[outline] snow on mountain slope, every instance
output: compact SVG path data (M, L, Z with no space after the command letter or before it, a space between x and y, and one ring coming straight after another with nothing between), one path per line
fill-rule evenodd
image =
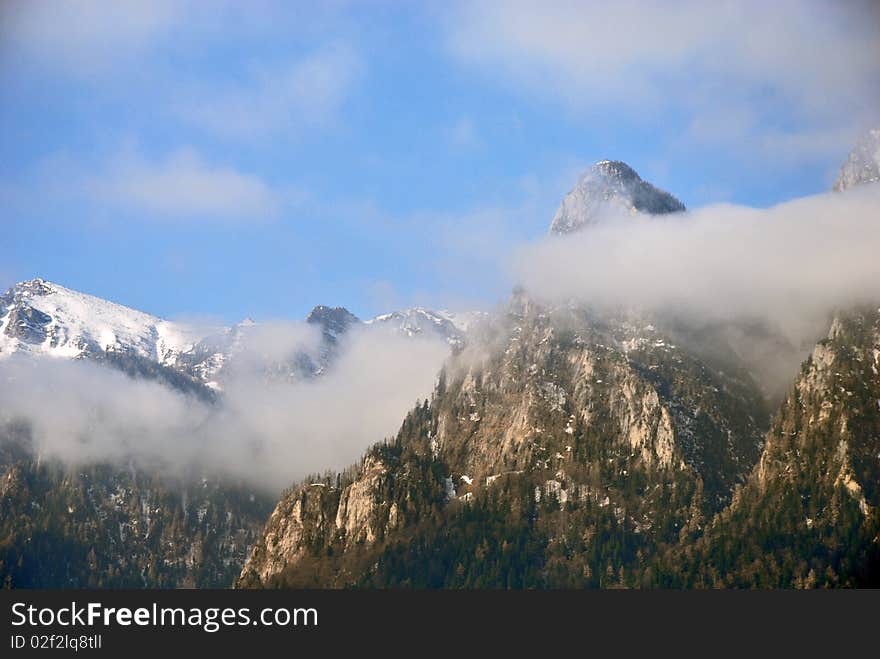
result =
M133 354L181 372L217 390L222 389L224 376L265 332L259 332L262 326L249 319L230 327L199 328L178 322L170 321L41 279L32 279L15 285L0 297L0 359L16 353L73 359L113 352ZM291 378L320 375L334 358L338 344L353 326L387 326L405 336L439 335L452 347L460 346L469 327L487 314L481 312L457 313L431 310L419 307L392 312L363 322L344 308L317 306L308 315L306 322L321 329L323 342L314 355L299 349L267 366L275 376Z
M462 345L465 335L472 326L489 315L483 312L470 312L456 313L443 310L435 311L421 307L415 307L380 315L363 322L367 325L380 326L384 325L392 327L397 331L407 336L427 335L435 334L443 338L451 346L456 347Z
M685 205L670 194L643 180L632 168L620 161L601 160L583 174L575 186L563 200L550 226L550 232L556 234L567 234L597 222L604 213L611 212L662 214L684 211Z
M88 353L111 351L131 352L164 365L173 366L181 353L190 349L199 338L194 329L183 324L171 322L100 298L78 292L41 279L33 279L15 285L0 298L0 358L16 352L25 352L57 357L76 358Z

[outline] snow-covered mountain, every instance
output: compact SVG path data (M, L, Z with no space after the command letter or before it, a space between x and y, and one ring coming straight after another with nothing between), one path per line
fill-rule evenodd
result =
M630 167L621 161L601 160L583 174L575 186L564 198L551 223L550 232L556 234L572 233L597 222L605 213L629 213L663 214L684 211L685 205L669 193L657 188L644 180Z
M468 331L473 325L489 316L484 312L471 312L457 313L443 310L435 311L421 307L414 307L377 316L364 322L368 325L386 325L407 336L412 336L436 334L443 338L453 347L461 346Z
M198 327L175 321L170 321L41 279L32 279L15 285L0 297L0 359L18 353L60 358L101 358L109 354L121 354L152 362L181 373L213 389L222 389L223 374L259 339L261 325L248 318L230 327ZM394 311L363 322L345 308L318 305L307 315L306 322L321 329L321 344L312 351L296 350L279 362L266 365L273 377L297 378L321 375L335 356L339 344L352 328L388 327L404 336L433 335L440 337L452 347L461 347L469 326L486 314L480 312L458 313L431 310L419 307Z
M880 181L880 129L875 128L864 134L858 141L841 167L839 174L833 186L833 191L842 191L856 185Z
M32 279L15 285L0 297L0 358L16 352L34 353L55 357L77 358L93 353L116 351L132 353L167 366L173 366L181 354L190 350L200 338L196 330L184 324L166 321L158 317L93 296L81 293L41 279Z

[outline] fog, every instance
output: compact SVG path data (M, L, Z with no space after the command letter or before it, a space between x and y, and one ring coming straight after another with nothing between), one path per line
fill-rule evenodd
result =
M754 369L768 391L788 384L795 377L798 363L828 328L829 315L837 309L880 299L880 185L863 185L843 193L830 193L798 199L765 209L726 205L710 206L686 213L662 216L606 216L595 226L575 235L555 236L519 248L511 262L511 270L530 295L549 302L576 301L598 308L635 308L664 317L689 330L716 329L715 338L725 337Z
M195 473L242 479L253 486L276 492L308 474L332 468L341 469L357 461L368 446L396 433L407 410L430 393L448 347L441 339L399 336L381 328L356 329L349 334L332 366L321 377L292 381L267 375L266 369L255 368L262 354L266 368L281 356L290 357L295 350L315 350L314 334L302 323L278 324L255 331L238 363L247 367L232 369L218 402L212 405L149 380L133 379L120 372L91 362L11 357L0 362L0 421L27 420L32 430L35 447L41 458L58 458L69 464L108 462L142 467L177 477Z

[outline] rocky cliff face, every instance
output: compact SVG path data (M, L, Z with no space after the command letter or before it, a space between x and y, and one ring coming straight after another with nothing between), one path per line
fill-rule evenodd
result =
M606 214L627 215L639 213L652 214L663 214L684 211L685 207L677 198L645 181L631 168L623 162L604 160L597 163L584 173L575 186L563 200L551 223L550 233L563 234L574 232L596 223Z

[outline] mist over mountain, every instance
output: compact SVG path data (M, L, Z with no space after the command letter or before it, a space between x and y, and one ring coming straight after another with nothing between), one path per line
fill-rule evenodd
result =
M277 495L292 480L333 465L340 469L357 457L375 438L391 434L409 405L429 392L444 357L465 335L449 318L427 310L401 311L366 324L342 308L316 307L303 322L255 322L249 319L230 327L200 327L162 319L39 279L17 284L0 298L0 528L5 539L0 548L0 575L12 586L227 587L238 573ZM411 315L438 320L417 327L406 320Z
M37 278L15 285L0 298L0 415L3 529L0 569L10 585L175 586L244 586L588 587L864 585L877 579L877 490L873 456L879 448L877 300L880 190L872 175L871 134L852 151L832 192L757 210L727 205L690 210L618 161L600 161L582 176L551 222L550 236L511 255L519 284L507 302L491 312L456 313L413 307L362 321L343 307L315 306L303 321L243 321L231 327L205 327L162 319ZM794 551L761 555L756 542L783 548L782 530L798 542Z
M727 204L661 215L634 213L624 207L604 209L597 222L570 235L550 237L521 247L510 260L512 273L530 295L550 305L575 301L600 311L636 310L709 360L731 351L749 368L766 393L778 401L790 382L791 375L826 330L836 309L871 301L880 297L880 266L873 247L880 242L880 223L876 222L880 185L870 182L836 193L829 193L793 200L764 210ZM856 161L864 147L857 146L848 162Z
M625 221L616 221L613 209L595 224L589 214L576 233L525 249L516 258L525 286L447 363L429 400L411 410L393 441L377 444L353 467L322 482L297 484L279 501L237 582L241 587L750 587L870 586L880 578L876 458L880 425L877 316L878 187L867 183L842 194L795 201L769 210L711 208L689 215L632 217L632 206ZM797 374L805 343L818 341ZM763 369L758 366L776 346L779 358ZM775 389L786 379L781 407Z

